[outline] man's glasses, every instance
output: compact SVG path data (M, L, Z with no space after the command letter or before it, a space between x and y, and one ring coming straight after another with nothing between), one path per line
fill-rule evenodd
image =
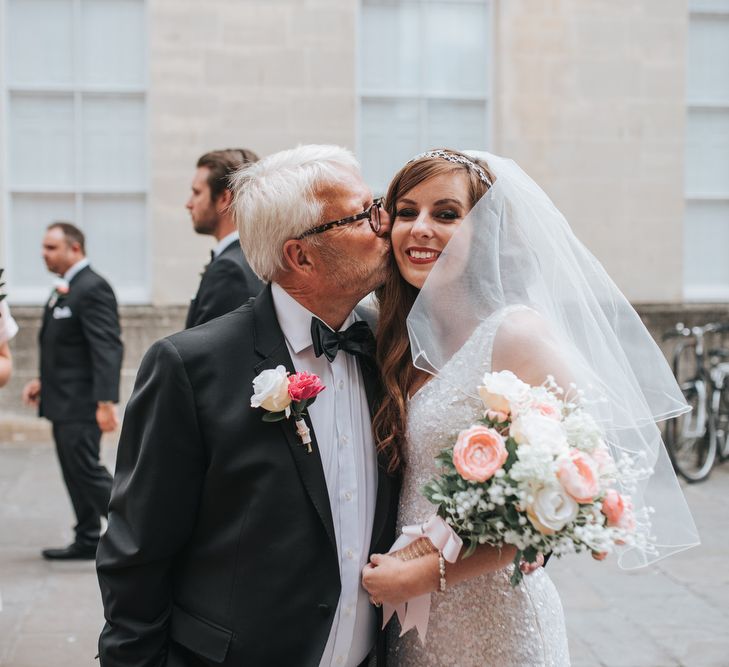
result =
M373 201L373 204L361 213L338 220L323 224L308 230L295 239L300 240L309 236L322 233L336 227L342 226L367 219L372 230L376 235L380 230L382 225L381 220L381 209L383 205L383 198L378 198Z

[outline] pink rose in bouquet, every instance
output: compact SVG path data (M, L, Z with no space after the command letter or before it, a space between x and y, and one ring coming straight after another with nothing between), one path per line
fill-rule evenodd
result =
M494 429L483 426L473 426L460 432L453 451L453 462L457 471L464 479L479 482L483 482L491 478L504 464L508 457L508 452L505 446L504 438Z
M602 513L606 516L608 526L616 527L629 532L635 529L635 521L632 503L629 498L620 494L614 489L608 489L602 502Z
M595 464L587 454L576 449L571 449L568 458L563 460L559 465L557 472L557 477L565 490L579 503L592 503L600 490L599 477Z
M288 392L293 401L303 401L313 398L326 388L321 382L320 378L316 375L305 371L301 371L289 377Z
M559 405L555 402L548 402L544 402L538 403L532 406L532 409L536 410L540 415L558 422L561 421L562 416Z

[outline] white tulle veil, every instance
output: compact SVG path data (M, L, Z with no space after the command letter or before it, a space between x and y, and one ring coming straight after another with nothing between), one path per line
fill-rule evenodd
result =
M585 394L588 409L602 425L614 454L643 457L652 470L630 491L640 528L651 538L651 548L623 549L619 562L624 569L640 567L699 543L698 533L669 460L656 423L689 410L662 353L632 307L596 259L574 235L564 217L537 184L511 160L486 153L465 152L485 162L496 180L465 218L430 273L407 319L414 365L436 376L479 326L511 306L528 306L540 322L529 333L537 344L521 345L526 338L507 324L497 329L492 370L513 370L518 376L525 363L567 374ZM477 398L476 387L458 386L459 390Z

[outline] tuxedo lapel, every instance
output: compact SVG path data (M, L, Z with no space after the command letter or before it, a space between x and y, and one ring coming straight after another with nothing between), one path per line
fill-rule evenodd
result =
M39 334L39 339L42 340L47 326L47 323L51 315L52 308L51 307L51 298L46 302L43 314L42 322Z
M321 459L315 433L308 415L304 418L310 430L312 439L312 452L308 453L296 432L293 419L284 419L280 424L303 484L323 524L334 550L337 548L329 497ZM294 367L278 322L275 314L270 283L255 300L253 307L254 317L254 349L263 359L254 367L257 374L264 370L282 365L290 372L294 372Z

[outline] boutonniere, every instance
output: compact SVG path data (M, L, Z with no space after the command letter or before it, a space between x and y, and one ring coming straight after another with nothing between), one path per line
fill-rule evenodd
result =
M68 295L70 291L70 286L67 280L60 278L54 280L53 288L53 292L50 301L49 305L52 309L59 299Z
M304 371L289 375L284 366L280 365L273 369L266 369L253 379L253 389L254 393L251 399L251 407L256 408L260 407L267 411L263 417L263 421L270 422L280 421L293 416L298 434L303 445L307 446L307 453L312 453L310 432L303 418L307 407L313 403L316 397L325 387L318 376Z

